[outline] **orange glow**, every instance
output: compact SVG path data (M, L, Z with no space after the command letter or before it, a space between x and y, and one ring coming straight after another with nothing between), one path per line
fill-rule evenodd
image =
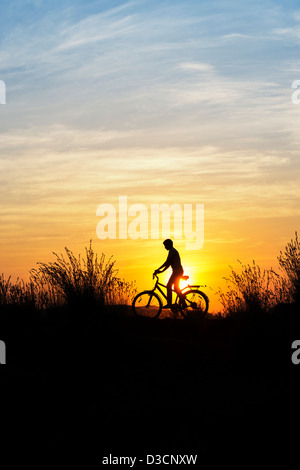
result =
M1 270L7 276L28 278L28 271L39 261L53 261L52 251L62 253L66 245L76 254L84 253L84 247L88 245L91 238L96 252L106 254L107 258L112 255L116 261L116 266L119 270L119 275L129 281L135 279L138 291L153 287L152 272L165 261L167 254L161 240L100 240L95 236L96 218L92 213L93 205L85 207L87 215L83 208L64 218L56 217L56 212L53 207L53 215L40 213L39 217L28 216L27 223L22 224L22 237L8 224L5 229L6 239L1 242L2 259ZM238 267L237 258L246 263L254 260L262 267L277 267L276 259L280 251L293 234L292 228L296 226L297 219L291 217L287 227L282 223L283 219L265 221L258 219L222 222L213 219L207 209L205 240L203 248L198 251L189 251L185 249L185 241L173 241L180 254L185 274L189 275L188 283L206 285L202 289L210 298L210 312L217 312L220 308L219 299L216 293L220 287L225 288L224 276L228 276L230 272L229 266ZM160 276L161 282L166 283L171 273L170 268ZM219 231L219 238L213 237Z

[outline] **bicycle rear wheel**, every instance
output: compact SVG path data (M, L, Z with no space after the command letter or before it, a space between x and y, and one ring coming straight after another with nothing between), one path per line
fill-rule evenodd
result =
M143 291L136 296L133 301L132 306L134 314L140 316L151 318L156 318L160 315L162 308L162 303L159 297L155 292L151 291Z
M207 296L202 292L196 289L192 289L185 293L185 300L186 306L182 306L182 302L180 302L181 306L181 312L185 318L201 318L205 316L208 310L209 304L209 300Z

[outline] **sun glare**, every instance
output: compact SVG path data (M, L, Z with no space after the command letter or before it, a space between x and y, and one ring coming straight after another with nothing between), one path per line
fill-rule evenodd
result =
M189 276L188 280L181 280L180 286L182 290L185 287L194 283L196 283L196 277L194 273L194 268L193 268L189 266L184 266L184 276Z

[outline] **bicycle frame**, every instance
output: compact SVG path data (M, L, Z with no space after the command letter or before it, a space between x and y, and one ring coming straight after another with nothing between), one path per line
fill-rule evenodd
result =
M158 290L163 296L167 301L167 297L165 293L159 286L161 286L167 288L167 286L159 282L159 279L157 275L156 278L156 282L154 287L152 291Z
M167 286L159 282L159 279L157 275L153 275L156 277L156 282L154 287L151 292L155 292L157 290L161 293L166 300L167 300L167 296L164 292L160 287L161 286L167 289ZM194 288L205 287L207 286L196 285L192 285L188 284L188 285L181 289L180 290L181 293L183 293L187 290L186 289ZM172 291L176 293L177 297L176 295L175 303L177 303L179 296L177 292L172 288ZM151 297L149 298L149 302L150 304Z

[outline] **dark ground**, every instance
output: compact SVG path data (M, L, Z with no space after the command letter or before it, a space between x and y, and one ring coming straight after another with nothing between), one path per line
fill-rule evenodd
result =
M31 311L18 311L2 312L0 316L1 330L0 338L6 342L7 354L7 365L1 367L2 424L10 462L17 458L25 465L40 462L40 468L72 468L75 463L86 469L100 467L103 456L136 456L142 458L147 454L198 454L197 466L238 463L241 469L250 463L270 466L280 458L285 458L285 468L290 467L289 460L298 452L299 442L298 433L300 393L300 367L291 362L291 343L300 337L300 312L295 308L286 307L269 318L253 320L207 319L197 322L176 319L150 320L123 316L114 312L89 318L81 312L77 318L68 319L64 312L42 319Z

